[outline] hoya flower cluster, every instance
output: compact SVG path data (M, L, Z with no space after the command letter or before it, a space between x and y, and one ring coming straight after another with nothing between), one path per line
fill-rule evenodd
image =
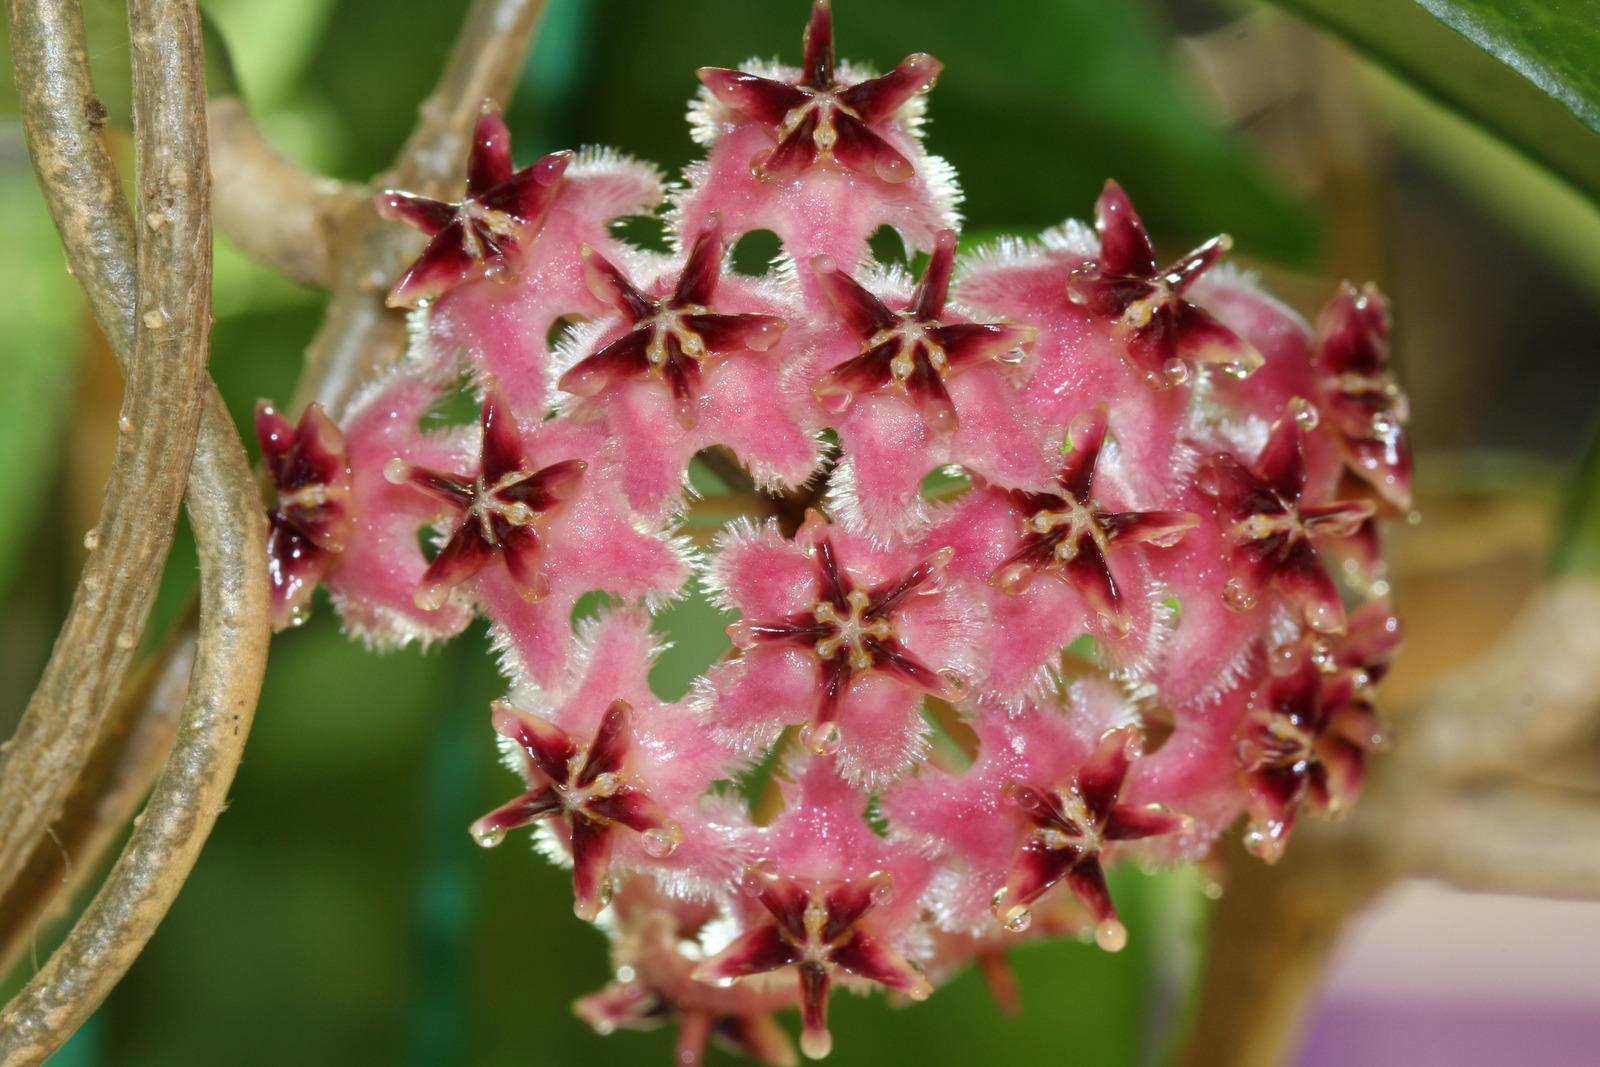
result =
M459 203L390 192L377 209L432 238L389 299L415 311L412 355L335 418L313 406L296 425L264 405L259 430L277 490L271 544L280 624L297 622L321 582L350 630L378 648L445 639L486 614L512 685L488 719L523 790L471 826L484 846L529 826L543 852L571 867L575 911L610 936L617 980L576 1006L599 1029L676 1022L686 1064L714 1037L772 1064L795 1058L772 1012L799 1007L803 1053L826 1055L830 987L883 988L919 1000L961 966L1030 937L1082 933L1113 952L1126 942L1103 872L1117 861L1200 857L1242 813L1254 852L1275 859L1302 809L1333 811L1352 800L1380 731L1371 696L1398 639L1382 594L1374 516L1409 507L1405 403L1388 369L1386 310L1377 292L1344 286L1312 328L1226 264L1223 236L1163 267L1126 192L1108 182L1094 219L961 254L952 168L924 151L918 129L941 64L916 53L882 76L835 61L828 3L817 2L805 33L803 64L703 69L689 122L706 155L672 185L651 167L603 149L556 153L516 170L505 125L492 108L480 118ZM728 650L679 702L659 700L646 681L660 644L651 613L697 585L735 615ZM684 536L690 460L708 448L737 461L773 509L732 521L700 549ZM730 246L756 229L775 232L783 253L761 277L730 270ZM887 226L923 257L919 276L873 262L868 239ZM612 224L637 215L663 219L672 253L630 247ZM482 407L476 425L446 425L433 414L466 375ZM774 789L746 797L732 783L774 756ZM608 605L574 629L574 605L597 589Z

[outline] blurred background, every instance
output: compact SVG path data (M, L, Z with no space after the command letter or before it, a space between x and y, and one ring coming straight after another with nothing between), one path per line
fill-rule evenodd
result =
M837 0L840 55L886 68L913 49L934 53L947 67L931 100L930 146L961 172L969 234L1028 233L1089 212L1107 175L1124 183L1166 255L1226 230L1240 260L1301 311L1313 315L1339 279L1376 280L1394 300L1400 373L1411 394L1424 525L1399 530L1392 543L1395 594L1412 636L1388 693L1400 705L1489 644L1543 571L1565 485L1591 436L1600 393L1600 140L1550 101L1420 11L1365 36L1339 15L1374 4L1291 3L1316 25L1275 7L1222 0L988 0L978 14L969 0ZM484 707L501 689L481 629L433 652L369 656L321 609L307 626L277 638L254 732L226 814L178 903L123 985L55 1061L60 1064L669 1062L670 1032L595 1037L569 1013L570 1001L608 979L603 938L571 915L566 877L520 846L480 852L464 827L515 787L496 764ZM107 471L121 381L63 261L26 157L8 74L0 99L0 736L10 735L69 598ZM1574 1062L1600 1044L1600 907L1496 901L1407 886L1351 931L1302 1061L1307 1065L1429 1063ZM1208 874L1123 872L1117 893L1133 938L1120 956L1069 943L1016 951L1024 1012L1005 1018L972 973L913 1010L837 997L834 1064L968 1063L981 1056L1111 1065L1159 1062L1180 1028L1202 935ZM694 155L682 118L697 66L775 55L797 61L805 0L552 0L509 118L519 161L578 143L610 144L674 170ZM328 175L364 180L391 160L437 73L465 4L401 0L204 0L255 119L283 153ZM257 397L287 401L324 299L218 245L212 372L242 427ZM89 0L90 37L113 140L129 157L126 30L117 4ZM669 699L721 651L720 619L692 601L662 619L675 645L653 679ZM150 633L167 632L197 586L193 549L180 532ZM18 988L62 933L47 925L0 995ZM1504 139L1461 117L1476 93Z

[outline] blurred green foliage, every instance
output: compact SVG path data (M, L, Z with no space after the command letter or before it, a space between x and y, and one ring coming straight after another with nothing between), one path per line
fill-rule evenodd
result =
M1336 34L1442 102L1469 117L1566 180L1597 202L1600 197L1600 106L1600 4L1593 0L1358 0L1272 0Z

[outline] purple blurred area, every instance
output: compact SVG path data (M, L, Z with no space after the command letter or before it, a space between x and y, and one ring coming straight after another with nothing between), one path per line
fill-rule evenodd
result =
M1407 883L1391 892L1348 928L1326 980L1321 1006L1312 1021L1296 1067L1563 1067L1600 1064L1600 904L1467 894L1424 883Z

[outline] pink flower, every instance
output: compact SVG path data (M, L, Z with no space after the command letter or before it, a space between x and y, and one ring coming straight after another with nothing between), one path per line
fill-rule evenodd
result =
M1314 539L1350 537L1374 513L1371 503L1350 501L1313 503L1303 500L1307 479L1301 421L1308 408L1294 405L1274 426L1253 467L1246 467L1230 454L1218 453L1201 473L1201 488L1215 499L1219 521L1226 525L1232 575L1223 592L1230 606L1240 611L1249 610L1270 586L1300 606L1310 627L1329 634L1345 630L1345 613L1336 587L1324 568L1313 545Z
M596 297L586 284L581 251L585 246L620 259L625 247L611 232L611 224L621 217L651 214L662 197L662 179L657 169L606 150L584 149L575 154L557 186L538 232L518 247L514 275L508 272L502 283L480 282L459 286L413 315L413 352L434 365L454 367L459 352L477 373L498 380L515 410L526 420L542 414L549 403L552 342L568 323L609 313L612 305Z
M699 73L704 89L690 113L693 134L711 150L706 162L689 167L690 188L678 205L680 232L697 232L715 210L738 232L767 227L779 235L790 258L802 262L817 254L829 254L852 265L865 253L868 236L888 224L917 246L931 245L936 230L955 223L953 208L958 198L948 164L923 152L917 136L922 114L922 99L942 69L938 61L922 53L909 56L888 74L877 78L850 67L835 68L831 12L828 0L815 0L805 36L803 69L761 65L752 71L704 67Z
M1389 323L1384 298L1373 284L1360 289L1346 282L1318 318L1315 363L1319 384L1317 400L1351 469L1367 481L1390 503L1402 510L1410 508L1412 461L1404 430L1410 407L1389 366Z
M526 600L540 600L550 591L540 560L544 548L541 532L556 512L576 490L588 463L574 457L534 470L526 458L521 436L509 407L497 385L490 385L481 409L481 460L475 472L460 474L411 464L397 457L384 466L385 477L393 484L408 486L435 499L459 516L446 542L420 579L414 598L419 608L433 610L441 606L452 591L498 559L511 582Z
M829 256L812 260L815 279L842 327L819 336L809 359L798 366L841 439L846 459L836 477L837 503L848 524L884 539L901 533L920 516L918 492L922 479L936 467L959 461L979 475L1004 485L1045 484L1049 479L1044 433L1019 405L1011 371L1038 331L1010 322L977 322L946 306L956 243L954 231L942 230L922 279L907 301L881 297L841 271Z
M387 296L391 307L414 307L479 278L506 280L515 276L522 247L538 232L553 201L555 190L572 157L570 152L554 153L521 170L513 171L510 150L510 135L498 110L486 106L477 123L467 170L467 196L460 202L448 203L397 190L387 190L376 199L378 213L416 228L432 238L419 259L408 269Z
M484 846L498 845L508 830L551 817L565 820L573 863L574 910L579 917L590 921L609 901L611 892L608 871L614 836L622 828L641 834L648 852L661 858L670 854L682 839L682 832L628 767L633 745L631 704L618 699L609 706L592 739L584 745L553 723L502 700L495 705L495 730L523 750L530 790L475 821L470 832Z
M770 744L784 724L803 723L802 740L812 751L837 755L846 776L871 786L905 771L921 751L923 727L918 712L924 694L958 700L972 682L976 609L969 599L941 584L951 554L946 549L917 560L904 551L882 552L812 516L791 543L780 538L775 528L736 527L719 539L717 558L708 579L722 603L744 616L728 629L741 657L712 671L697 698L703 717L721 735L751 751Z
M268 549L273 599L273 622L276 630L300 624L308 617L311 594L343 547L353 524L351 474L346 459L343 435L318 404L308 406L297 425L292 425L265 400L257 403L255 423L264 463L273 483L277 499L269 511Z
M612 434L610 450L631 503L645 512L657 512L681 493L688 462L694 452L713 444L728 445L747 464L760 485L794 487L818 465L818 444L798 424L778 380L785 349L779 347L791 307L768 291L741 278L720 279L726 243L715 221L694 240L676 277L662 275L645 291L592 248L583 255L590 288L617 311L574 336L571 366L559 377L559 389L591 400L570 409L580 419L596 408Z
M1099 262L1078 268L1068 283L1071 297L1111 326L1126 358L1143 373L1149 386L1160 390L1189 380L1195 363L1218 363L1233 374L1247 374L1262 362L1259 352L1184 294L1232 245L1227 235L1214 238L1165 269L1158 267L1152 243L1126 194L1115 181L1108 181L1096 205L1096 223L1102 240Z
M693 975L702 981L737 979L795 968L802 1005L801 1049L811 1058L825 1057L831 1048L826 1015L830 987L841 979L862 979L921 1001L933 992L925 977L896 947L926 879L926 864L908 856L889 860L889 852L860 819L860 796L833 773L826 760L811 758L798 775L798 786L783 817L762 835L763 860L746 869L742 887L763 914L746 905L750 925L732 943L697 967Z

